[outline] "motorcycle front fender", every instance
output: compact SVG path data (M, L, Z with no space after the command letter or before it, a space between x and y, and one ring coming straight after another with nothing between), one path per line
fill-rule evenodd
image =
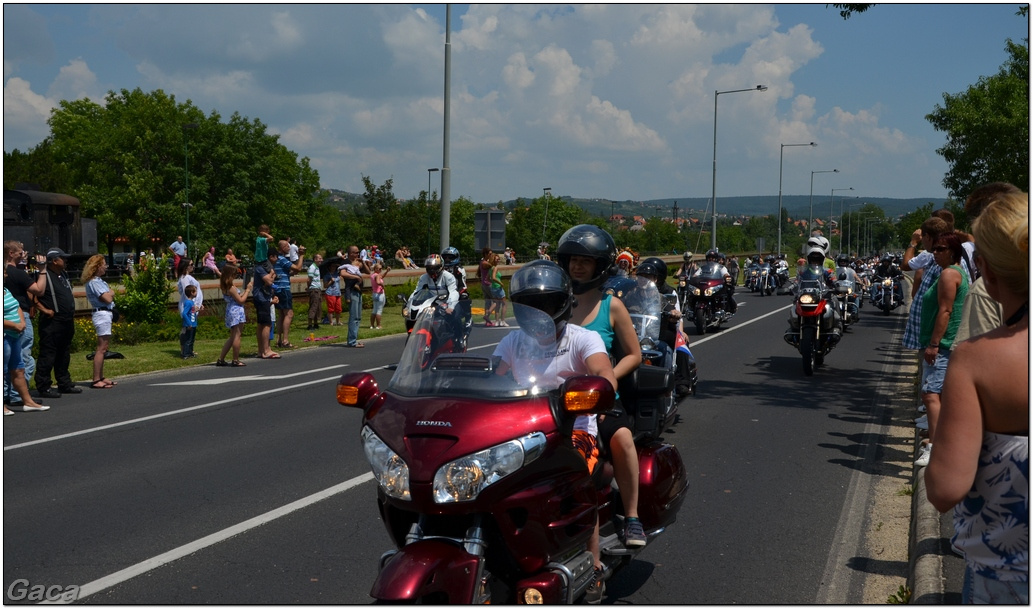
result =
M370 591L370 596L381 601L404 602L413 602L429 596L437 604L472 604L478 576L480 558L451 543L442 540L428 539L406 545L391 557L382 568Z

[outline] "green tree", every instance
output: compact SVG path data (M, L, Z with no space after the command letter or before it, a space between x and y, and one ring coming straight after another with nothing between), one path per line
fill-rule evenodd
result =
M137 248L153 247L160 252L179 234L186 236L186 204L189 198L191 256L210 245L249 252L257 225L267 223L277 236L302 236L321 213L326 199L320 192L317 172L278 142L278 136L268 134L263 123L235 114L225 123L217 112L206 116L189 101L180 104L162 91L123 90L109 93L103 106L88 99L61 102L49 119L54 160L68 168L72 193L82 200L84 216L97 218L100 237L111 249L117 237L125 237Z
M68 168L55 160L52 147L52 140L50 136L27 152L22 152L16 149L9 153L4 152L4 189L14 189L18 183L27 183L36 185L41 190L45 192L70 193L73 189Z
M996 75L981 78L964 92L955 95L943 94L944 105L936 107L926 118L936 130L946 132L947 143L936 151L948 162L949 168L943 183L953 197L962 200L975 188L988 182L999 181L1009 182L1025 190L1029 190L1029 47L1014 43L1009 38L1005 46L1009 57Z
M560 197L555 197L549 193L526 204L522 198L516 201L512 210L512 220L506 227L506 243L522 256L532 256L537 249L539 243L543 240L551 245L554 250L561 235L573 226L587 222L590 218L589 214L582 209ZM608 223L596 217L597 222L602 221L601 227L607 227Z

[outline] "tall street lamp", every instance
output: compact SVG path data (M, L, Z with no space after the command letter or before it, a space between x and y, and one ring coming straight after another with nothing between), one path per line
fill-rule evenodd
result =
M850 210L850 208L864 205L866 203L860 202L847 205L847 213L851 213L850 220L850 226L847 232L847 249L848 255L852 250L852 245L853 241L852 236L854 230L854 226L856 218L856 214L853 214Z
M808 227L806 237L810 238L813 228L813 185L814 175L817 173L838 173L838 169L831 170L811 171L811 178L809 204L810 209L809 216Z
M428 214L431 208L430 204L431 190L431 174L439 171L439 168L427 168L428 176L428 185L426 199ZM429 229L427 235L427 252L429 257L431 251L431 237ZM428 220L428 226L430 226L430 220Z
M197 123L188 123L181 126L184 138L184 156L185 178L185 201L183 205L186 212L186 244L188 257L190 257L190 226L189 211L192 206L189 201L189 191L188 144L189 138L187 132L191 130L195 130L199 127Z
M873 224L880 221L881 219L877 217L873 218L867 218L865 221L865 248L867 252L872 252L873 240L874 236L871 228Z
M836 188L831 189L830 200L830 214L829 218L830 246L831 248L831 239L832 235L831 230L831 225L833 220L834 208L834 193L837 191L854 191L853 187L847 187L849 188L834 189ZM840 231L840 244L839 253L841 253L842 247L842 227L839 227ZM842 221L842 214L840 217L840 224Z
M717 220L716 197L716 162L717 140L717 118L718 96L721 94L751 91L765 91L769 88L764 85L757 85L755 88L723 91L715 91L714 116L713 162L712 179L712 196L711 200L713 208L712 222L711 249L716 249Z
M783 167L783 155L785 147L804 146L814 147L818 145L814 142L809 143L791 144L780 144L780 160L779 183L778 206L778 212L776 216L776 221L778 229L777 244L777 254L781 256L782 226L781 216L782 208L782 189Z
M545 208L545 214L543 222L542 238L541 241L545 242L546 231L549 201L551 198L551 187L543 187L543 198L545 198L546 207Z

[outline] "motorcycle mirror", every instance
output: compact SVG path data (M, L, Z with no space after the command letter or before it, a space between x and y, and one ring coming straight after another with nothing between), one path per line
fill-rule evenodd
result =
M379 393L378 383L372 375L366 372L351 372L343 375L338 382L336 393L338 403L342 405L363 408Z
M615 399L615 390L608 380L602 377L586 375L568 379L562 386L560 393L562 406L565 412L575 414L600 414L612 410Z

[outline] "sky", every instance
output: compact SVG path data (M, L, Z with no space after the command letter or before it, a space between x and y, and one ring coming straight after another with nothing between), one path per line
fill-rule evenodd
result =
M746 4L454 5L451 10L450 195L484 203L539 196L547 186L553 196L637 201L666 198L778 195L782 152L782 193L798 195L852 188L857 197L944 198L945 161L935 151L947 141L925 118L944 99L997 72L1006 59L1005 40L1026 41L1029 21L1016 15L1019 4L879 4L845 21L833 7L823 4ZM108 91L159 89L206 112L260 120L288 148L310 161L324 187L363 193L363 175L379 185L391 178L396 196L409 199L428 187L440 192L440 174L426 171L443 166L446 5L408 4L4 4L4 151L28 150L48 136L47 117L61 100L87 98L102 103ZM780 145L813 142L817 147Z

